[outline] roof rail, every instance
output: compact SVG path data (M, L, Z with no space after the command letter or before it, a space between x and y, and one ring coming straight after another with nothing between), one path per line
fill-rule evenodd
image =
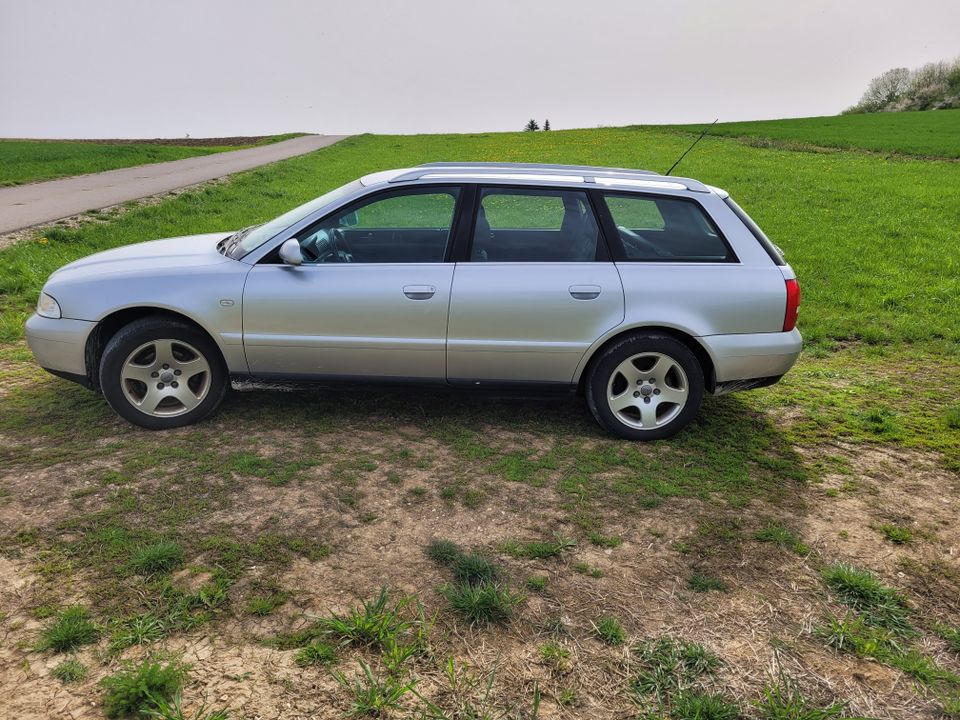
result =
M420 164L418 167L479 169L501 169L551 171L556 172L565 172L576 171L584 174L607 173L622 173L652 175L659 175L655 171L639 169L597 166L542 163L501 162L433 162Z
M403 171L390 179L389 183L407 182L421 180L445 180L464 179L497 182L536 182L541 181L598 185L614 188L618 186L655 189L680 190L709 193L710 189L702 183L693 179L661 175L649 172L578 166L537 165L517 163L503 164L436 164L432 163Z

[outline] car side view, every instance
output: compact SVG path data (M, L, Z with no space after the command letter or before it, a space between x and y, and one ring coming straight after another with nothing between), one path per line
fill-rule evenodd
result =
M117 248L70 263L51 275L26 326L27 341L42 368L100 391L121 417L146 428L165 429L197 422L217 409L232 379L303 381L411 381L477 388L549 388L582 392L595 419L613 435L637 441L671 436L693 420L705 392L719 394L774 384L794 365L803 344L796 325L800 286L781 253L726 192L691 179L620 168L506 163L430 163L419 167L378 172L353 181L261 225L237 231L159 240Z

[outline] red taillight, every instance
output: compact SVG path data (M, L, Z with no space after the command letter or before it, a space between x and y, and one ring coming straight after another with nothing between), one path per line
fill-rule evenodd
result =
M786 287L786 307L783 326L783 331L786 332L792 331L796 325L801 296L799 282L795 279L788 279L785 281Z

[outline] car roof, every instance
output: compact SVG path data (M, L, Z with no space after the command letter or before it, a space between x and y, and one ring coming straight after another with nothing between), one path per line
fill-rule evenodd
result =
M385 184L448 181L463 181L505 184L557 184L580 187L592 185L629 190L633 188L653 189L710 193L711 188L696 180L682 177L664 176L649 170L578 165L502 162L433 162L410 168L388 170L370 174L361 178L361 183L366 186Z

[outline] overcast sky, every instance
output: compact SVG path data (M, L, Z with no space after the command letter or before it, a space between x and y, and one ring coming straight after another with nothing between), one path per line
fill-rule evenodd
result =
M270 0L266 2L227 0L0 0L0 137L162 137L251 135L296 131L327 133L519 130L529 117L549 118L554 129L640 123L693 122L834 114L856 101L871 78L889 68L952 58L960 54L960 0L591 0L478 0L470 3L453 0Z

